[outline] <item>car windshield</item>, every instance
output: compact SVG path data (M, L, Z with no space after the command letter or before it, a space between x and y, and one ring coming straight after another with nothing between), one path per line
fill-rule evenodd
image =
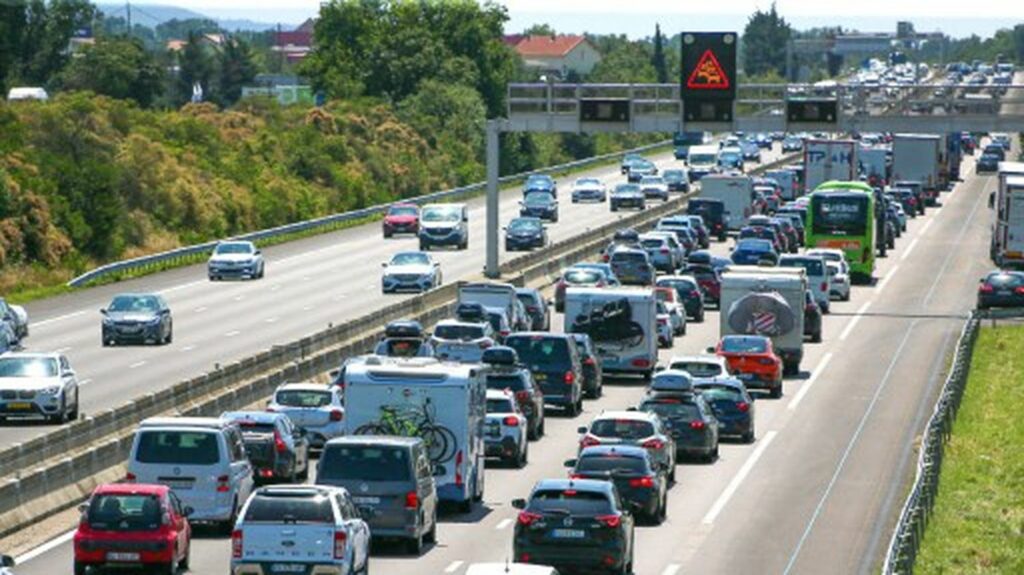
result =
M510 400L506 398L499 399L487 399L486 404L486 413L498 413L505 414L514 412L513 406Z
M89 503L87 515L87 521L93 529L113 531L146 531L159 529L162 523L162 508L160 500L156 495L130 494L100 494L93 497Z
M390 265L400 266L403 265L430 265L430 259L425 253L411 252L397 254L390 260Z
M663 172L664 179L667 181L679 181L685 178L685 174L681 171L677 170L667 170Z
M652 248L660 248L665 242L665 240L658 238L647 238L641 240L640 244L645 248L651 249Z
M722 350L727 353L765 353L767 350L767 339L756 337L727 337L722 339Z
M332 400L332 394L328 391L300 390L283 390L276 393L275 398L275 402L279 405L290 407L307 408L317 408L330 405Z
M439 325L435 327L434 336L440 339L447 340L469 341L484 337L484 328L480 325L452 324L447 325Z
M566 283L574 285L594 284L602 280L604 276L599 272L592 270L571 269L566 271L563 277Z
M173 430L161 431L141 431L138 441L138 446L136 452L136 460L141 463L148 464L207 465L212 465L218 462L220 453L217 440L217 434L211 431L177 431Z
M648 421L632 419L615 419L607 418L594 421L589 431L593 435L598 437L619 438L628 440L645 438L654 434L654 426Z
M530 336L516 336L506 341L506 345L515 349L521 362L525 364L536 365L543 368L555 365L565 364L569 358L569 349L566 341L560 337Z
M640 192L640 187L635 184L621 184L615 188L615 194L626 194L630 193L635 194Z
M524 203L528 205L547 205L553 203L553 197L549 194L545 192L535 192L525 195Z
M55 377L58 372L58 365L56 359L46 358L8 357L4 358L0 356L0 378L20 378Z
M600 180L589 178L581 178L576 181L575 184L577 187L594 186L600 186Z
M333 508L329 497L325 495L304 493L276 493L272 495L257 493L249 501L243 521L247 523L323 524L334 524L335 520Z
M418 208L411 206L392 206L388 211L388 215L395 216L416 216L418 212Z
M616 264L630 263L635 264L647 263L647 254L638 252L620 251L622 252L615 252L611 258L611 263Z
M461 217L461 211L459 208L445 207L437 207L424 210L422 217L423 222L458 222Z
M724 162L738 162L740 158L740 154L732 152L725 152L720 154L719 161Z
M868 223L867 212L869 204L869 197L866 193L860 196L850 195L816 195L812 196L812 209L813 233L820 234L860 235L865 233Z
M694 377L699 378L715 377L723 375L723 370L721 365L715 362L701 361L681 361L679 362L673 362L670 367L672 369L685 371Z
M700 419L700 413L696 405L677 399L654 399L644 401L640 406L641 410L657 414L663 420L671 420L675 421L684 420Z
M536 231L541 229L542 225L540 221L535 219L516 219L509 223L508 229L511 231L521 232L530 231Z
M321 457L318 478L326 480L391 481L407 480L410 476L410 463L407 449L393 446L357 445L328 445Z
M716 155L713 153L695 153L691 151L688 156L688 163L700 165L704 164L710 164L716 162Z
M215 254L244 254L251 253L253 249L252 245L248 243L238 242L225 242L218 245L215 250Z
M647 176L641 179L641 185L657 185L666 183L661 177L657 176Z
M598 515L613 514L615 510L608 495L602 492L572 489L545 489L534 491L527 508L531 512L560 512L572 515Z
M121 295L115 297L107 309L113 312L127 312L131 311L138 312L156 312L160 307L159 302L155 296L137 296Z
M526 383L520 375L496 375L492 374L487 376L486 381L486 385L488 389L503 390L509 390L514 392L528 389Z
M646 461L642 458L633 456L611 455L594 455L582 457L578 460L575 471L579 473L606 473L637 475L646 475L649 469Z
M553 184L553 180L549 176L543 175L534 175L528 177L526 181L526 188L537 187L549 187Z
M807 272L808 276L820 276L825 274L822 260L807 258L785 258L779 263L780 267L795 268L804 268Z

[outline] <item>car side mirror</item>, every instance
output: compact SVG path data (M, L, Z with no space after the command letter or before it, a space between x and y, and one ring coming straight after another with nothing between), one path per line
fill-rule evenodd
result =
M627 408L627 411L632 412L637 412L638 410L639 409L635 406L631 406Z
M568 459L564 461L564 467L569 468L574 468L577 464L578 460L576 459Z
M102 308L98 311L103 315L107 315L108 314L108 310L106 308Z
M262 255L262 254L261 250L256 250L254 253L254 255Z
M189 506L185 506L183 510L183 516L187 518L193 515L195 511L193 507Z
M577 432L581 434L586 434L588 430L589 429L585 426L581 426L577 428Z
M709 347L705 349L707 353L715 353L715 348L713 347Z
M513 508L522 510L526 508L526 500L522 498L518 498L512 500L511 504Z
M84 503L79 504L77 508L80 513L84 513L88 511L89 507L89 503L88 502L84 502Z
M386 268L388 265L388 263L386 262L381 262L381 266Z
M8 555L2 555L0 558L0 566L7 568L11 568L15 566L15 562L14 558Z

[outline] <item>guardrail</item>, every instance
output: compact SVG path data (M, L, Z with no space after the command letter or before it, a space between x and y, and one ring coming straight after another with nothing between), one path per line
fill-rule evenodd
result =
M106 264L74 278L66 284L70 287L80 287L105 276L126 271L150 268L211 252L220 240L216 240L159 253ZM255 241L301 233L321 228L333 227L346 222L355 221L382 213L394 202L364 208L239 235L229 239ZM652 144L593 157L499 178L499 183L504 185L522 180L532 175L574 170L618 158L628 153L641 153L668 145L672 141L666 140ZM486 187L486 181L406 199L401 201L420 204L447 201L484 191Z
M950 436L965 391L975 344L982 321L986 319L1024 319L1024 310L992 310L988 311L973 311L965 323L958 341L950 372L944 384L933 412L928 421L922 438L914 482L900 513L898 521L893 533L882 569L884 575L908 575L913 572L915 563L937 495L945 446Z

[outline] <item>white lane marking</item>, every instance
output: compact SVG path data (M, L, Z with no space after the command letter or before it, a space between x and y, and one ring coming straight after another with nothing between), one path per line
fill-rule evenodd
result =
M923 236L934 222L935 220L936 219L932 218L923 226L918 235L918 237L919 237Z
M857 310L855 316L841 333L839 337L839 341L844 341L848 337L862 317L862 314L866 312L871 305L873 301L868 301Z
M791 572L800 553L815 524L823 509L824 505L844 468L847 461L863 430L865 425L880 397L886 387L896 365L902 357L902 352L908 341L917 323L916 319L907 330L890 363L884 375L845 450L800 539L797 544L782 575L787 575Z
M264 321L267 323L272 323L276 322L278 318L276 317L270 317L272 318L268 318Z
M459 569L463 565L464 561L454 561L445 569L445 573L453 573Z
M679 564L671 564L666 567L662 573L662 575L676 575L680 571L681 567Z
M234 337L242 333L238 330L234 330L225 334L225 337Z
M310 276L303 276L302 279L302 281L309 281L311 279Z
M37 328L51 323L55 323L76 317L87 313L86 309L81 311L75 312L36 322L33 322L32 327Z
M759 445L755 448L750 457L744 464L733 478L708 512L702 520L703 524L711 525L739 487L742 482L750 472L777 434L777 431L773 430L765 435L760 441Z
M81 387L87 385L93 381L90 379L83 379L78 382L78 386Z
M195 345L189 345L184 347L180 350L183 352L187 352L192 350L195 349Z
M196 307L194 311L197 313L201 313L207 310L208 308L205 306Z
M241 301L244 299L244 295L238 295L233 298L235 302L240 301Z
M901 261L906 260L910 255L918 243L920 237L915 237L912 241L908 248L906 252L903 253L901 257Z
M36 558L45 554L56 548L65 544L71 541L77 531L73 530L61 535L15 558L15 563L20 566L31 561Z
M207 280L200 280L197 281L186 283L156 291L155 293L163 295L184 289L190 287L197 285L206 284L211 283Z
M795 410L811 387L817 380L828 364L831 360L833 356L833 352L828 352L814 369L809 379L802 385L800 389L786 408L791 411Z
M505 518L496 525L495 529L498 530L502 530L506 528L510 525L512 524L513 520L510 518Z
M303 311L311 311L313 308L313 306L305 306L301 309L303 309Z
M144 366L147 362L144 360L129 365L129 369L136 369L136 368Z
M71 347L64 347L54 350L54 353L65 353L74 348Z
M899 268L898 264L892 268L878 285L875 291L876 295L882 292L885 288L888 283L897 272Z

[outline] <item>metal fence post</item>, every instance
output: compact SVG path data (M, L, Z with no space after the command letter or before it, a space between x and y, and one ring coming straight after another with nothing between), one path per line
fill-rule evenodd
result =
M486 173L487 177L486 200L486 262L485 275L489 278L500 278L498 246L499 234L500 209L498 180L500 157L500 125L497 119L489 119L486 124Z

